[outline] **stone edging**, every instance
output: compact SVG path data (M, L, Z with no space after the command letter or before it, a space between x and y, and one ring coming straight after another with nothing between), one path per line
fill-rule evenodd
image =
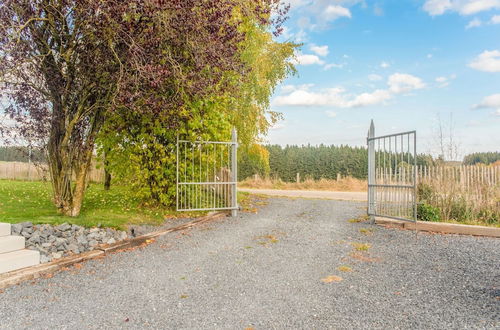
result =
M495 227L491 227L471 225L437 222L429 222L423 221L411 222L380 217L375 217L375 224L384 225L392 227L396 227L404 229L413 230L442 233L449 234L455 234L479 236L494 237L500 238L500 228Z
M94 250L79 254L61 258L54 261L30 267L17 270L0 275L0 289L20 283L24 281L32 280L55 272L61 269L78 263L121 250L135 247L145 243L150 240L168 233L188 229L196 226L219 218L227 213L221 212L216 212L189 222L185 224L175 227L150 233L137 237L131 239L127 239L108 246L99 247Z

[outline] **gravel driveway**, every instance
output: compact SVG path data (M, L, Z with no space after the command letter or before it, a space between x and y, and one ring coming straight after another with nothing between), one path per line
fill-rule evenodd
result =
M243 213L236 219L227 218L185 232L166 235L145 248L114 254L57 274L50 278L9 288L0 294L0 328L136 328L140 327L213 329L358 328L500 328L500 239L425 234L371 226L363 223L351 223L347 220L363 214L365 203L319 200L268 199L269 204L261 207L258 214Z

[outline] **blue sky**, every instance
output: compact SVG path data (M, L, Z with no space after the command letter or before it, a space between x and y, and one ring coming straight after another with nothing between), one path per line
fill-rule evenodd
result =
M378 135L417 129L419 152L438 153L437 144L438 117L447 132L452 125L454 138L458 143L460 155L476 151L500 151L500 0L386 0L374 1L364 0L289 0L291 7L282 40L289 40L304 44L297 53L297 75L286 80L277 89L271 104L272 109L283 113L285 119L273 127L266 138L267 142L282 144L339 144L364 145L370 119L374 119Z

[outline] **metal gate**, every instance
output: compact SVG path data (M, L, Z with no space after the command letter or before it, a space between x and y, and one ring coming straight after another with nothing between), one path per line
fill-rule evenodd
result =
M384 217L408 221L417 221L417 196L416 131L411 131L375 137L375 128L372 120L368 134L367 142L368 146L368 214L373 220L375 216Z
M232 141L228 142L177 140L176 191L176 211L200 211L223 210L231 210L232 216L236 216L238 208L237 199L237 134L235 129L232 129Z

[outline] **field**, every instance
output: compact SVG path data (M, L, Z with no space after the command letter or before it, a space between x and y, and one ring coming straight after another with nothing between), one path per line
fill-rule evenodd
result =
M349 177L340 178L339 180L327 179L314 180L308 179L298 182L285 182L279 179L272 179L268 178L264 179L257 177L249 178L239 183L239 186L246 188L261 189L274 189L297 190L318 190L341 191L349 192L350 191L354 191L358 192L367 190L367 181Z
M36 223L58 224L66 222L88 227L100 225L107 227L122 228L128 224L161 224L165 218L179 216L174 211L163 208L141 206L139 201L128 195L125 187L115 186L106 192L100 184L91 184L86 194L80 217L72 218L58 214L51 200L52 196L52 190L50 182L35 181L31 182L25 181L0 180L0 222L15 223L29 221Z

